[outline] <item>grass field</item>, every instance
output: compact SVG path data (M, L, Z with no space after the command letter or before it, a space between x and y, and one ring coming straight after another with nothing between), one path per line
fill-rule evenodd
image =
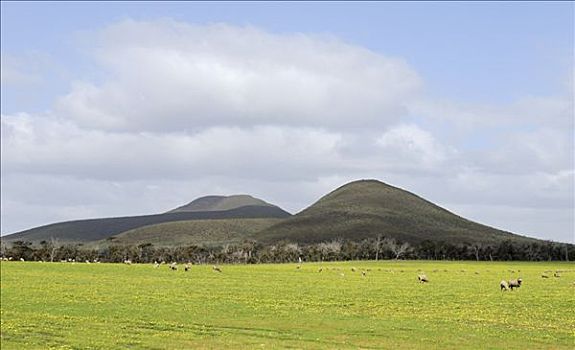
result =
M573 349L575 342L575 263L532 263L510 262L502 263L385 261L381 262L305 263L300 271L295 264L222 266L223 273L212 272L211 266L193 266L191 272L171 271L165 266L155 269L150 265L44 263L28 262L2 262L1 267L1 349L210 349L233 348L238 349L261 348L351 349L364 348L415 349L423 348L480 349ZM524 279L522 287L512 292L500 292L499 280L519 277ZM540 274L546 270L563 270L560 278L543 279ZM425 272L431 281L427 284L417 283L418 270ZM369 269L365 278L359 272Z

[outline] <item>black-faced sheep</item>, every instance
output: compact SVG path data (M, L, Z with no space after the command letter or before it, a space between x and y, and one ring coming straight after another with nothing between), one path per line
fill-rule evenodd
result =
M507 281L503 280L500 283L500 285L501 291L505 291L509 290L509 285Z
M421 283L425 283L429 282L429 280L425 274L422 274L418 275L418 281Z
M508 283L510 290L513 290L513 288L519 288L521 286L522 280L521 278L517 278L519 279L510 280Z
M222 271L218 266L214 265L213 268L214 271L219 272L221 273Z

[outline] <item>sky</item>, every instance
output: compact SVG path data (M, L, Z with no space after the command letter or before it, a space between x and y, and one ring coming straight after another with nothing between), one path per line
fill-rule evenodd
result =
M296 213L339 186L356 179L375 178L417 194L461 216L511 232L554 241L575 242L574 165L574 4L570 2L265 2L1 2L1 234L65 220L158 213L169 210L204 195L248 193Z

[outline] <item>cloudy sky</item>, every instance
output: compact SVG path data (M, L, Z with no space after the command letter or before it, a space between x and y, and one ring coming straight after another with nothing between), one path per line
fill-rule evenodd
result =
M1 148L1 234L64 220L156 213L175 208L201 195L249 193L296 213L339 185L355 179L375 178L415 193L460 215L491 226L534 237L574 243L574 204L573 3L136 3L2 3Z

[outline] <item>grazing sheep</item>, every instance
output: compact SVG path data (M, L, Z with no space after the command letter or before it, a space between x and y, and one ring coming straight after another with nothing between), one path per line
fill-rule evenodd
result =
M366 275L366 271L362 271L362 277L366 277L367 273Z
M425 274L422 274L418 275L418 281L421 283L425 283L429 282L429 280Z
M132 263L133 262L129 259L125 259L127 260L124 260L124 264L131 265Z
M215 271L221 273L222 271L218 266L214 265L213 267L213 271Z
M554 277L559 278L562 276L558 273L556 271L554 274Z
M356 268L354 267L352 267L351 270L352 272L356 272Z
M521 286L522 280L523 279L519 278L515 280L510 280L508 283L508 285L511 291L514 289L512 288L519 288Z
M323 270L323 267L320 267L318 271L320 274Z
M192 267L191 266L188 262L184 267L185 272L190 271L188 270Z
M161 265L156 262L154 262L154 268L159 268L160 266Z
M24 258L20 258L20 261L23 262L26 260Z
M501 291L505 291L509 290L509 286L507 281L503 280L500 283L500 285Z
M545 274L542 274L541 277L544 278L549 278L549 276Z
M298 269L301 269L301 265L297 265L296 268L296 269L300 270Z
M169 266L170 269L174 271L178 270L177 264L176 262L172 262Z

